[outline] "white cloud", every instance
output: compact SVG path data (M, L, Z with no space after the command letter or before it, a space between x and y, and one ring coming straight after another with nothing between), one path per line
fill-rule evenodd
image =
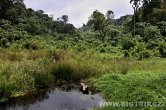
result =
M65 14L69 16L69 22L73 24L77 27L83 26L82 25L82 23L86 23L88 20L88 19L95 9L96 9L105 14L107 11L108 10L113 10L115 14L116 19L117 18L123 15L133 13L132 7L131 6L129 2L131 1L129 0L25 0L25 3L28 8L31 8L36 10L40 10L40 9L44 11L48 14L54 14L54 17L55 19Z

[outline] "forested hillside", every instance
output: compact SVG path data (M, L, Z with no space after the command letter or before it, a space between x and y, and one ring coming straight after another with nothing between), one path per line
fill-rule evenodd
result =
M53 15L47 15L44 11L40 10L35 11L31 8L27 8L22 0L0 0L0 35L1 48L32 49L40 49L45 48L48 46L55 46L50 43L47 43L46 39L55 39L51 41L55 43L61 40L67 44L61 43L56 47L59 49L69 49L76 48L76 50L84 50L95 47L95 50L101 52L106 52L111 53L113 49L111 48L116 48L117 51L124 53L126 57L131 56L139 58L140 57L153 57L151 56L160 57L166 57L166 46L165 42L166 30L166 9L164 0L143 0L143 5L138 8L136 14L136 36L133 36L133 19L132 15L127 15L122 17L118 19L114 19L114 13L112 10L108 10L106 14L101 13L99 10L95 10L90 16L89 21L80 28L76 29L72 24L68 23L68 19L69 19L67 15L63 15L55 20L53 19ZM34 40L38 38L43 40ZM45 42L45 46L41 44ZM75 45L71 45L72 42Z

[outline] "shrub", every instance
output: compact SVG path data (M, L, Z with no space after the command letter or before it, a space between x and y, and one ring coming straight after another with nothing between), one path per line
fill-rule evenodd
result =
M152 51L145 49L145 50L140 52L139 55L139 59L138 57L139 60L149 58L151 58L153 55Z
M137 23L136 34L136 35L140 35L143 39L146 43L147 42L151 39L155 40L156 39L160 36L160 31L157 26L154 26L149 23L143 22L139 23Z
M159 46L159 50L161 57L165 58L166 56L166 43L164 42L165 43L161 43Z
M104 43L102 44L97 47L97 50L101 53L106 53L107 52L106 47L107 47L107 43Z
M136 44L136 40L130 35L126 35L122 36L122 38L120 40L122 47L123 50L128 50L132 49L135 45Z
M30 40L26 41L23 45L23 48L27 49L38 50L40 47L40 45L38 41L33 41L35 40L31 41L32 40L28 41Z
M82 44L79 44L77 48L78 51L81 52L85 50L86 50L86 46Z
M137 42L137 43L134 47L134 48L130 50L131 55L136 58L140 60L145 58L149 58L153 56L153 52L152 51L147 49L147 44L146 44L143 42Z

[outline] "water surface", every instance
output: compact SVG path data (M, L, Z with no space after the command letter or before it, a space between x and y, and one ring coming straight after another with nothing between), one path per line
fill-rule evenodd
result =
M36 93L32 93L25 96L11 99L7 102L3 103L0 104L0 110L66 110L77 110L86 109L94 107L99 107L101 102L103 102L104 101L102 97L98 94L92 94L91 91L89 95L85 95L80 92L79 89L74 87L75 88L61 89L46 90Z

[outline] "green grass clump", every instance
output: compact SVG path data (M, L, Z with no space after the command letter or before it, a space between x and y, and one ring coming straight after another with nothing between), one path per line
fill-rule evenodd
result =
M106 99L106 101L115 102L137 102L142 101L149 102L147 101L154 102L163 102L161 103L165 105L166 103L166 73L160 73L142 72L138 72L136 73L128 73L127 75L117 74L107 74L100 78L96 79L93 80L93 83L98 90L100 90ZM153 107L130 107L124 108L118 107L120 108L113 108L119 110L125 109L129 109L133 110L137 109L146 110L151 110L162 109L162 107L157 107L159 108ZM109 108L110 110L114 107L106 107L102 109L107 110L106 108Z
M0 100L15 96L19 94L23 94L27 93L31 91L35 91L42 88L47 88L53 85L53 76L49 73L48 72L47 67L48 67L50 63L49 60L42 59L38 59L34 61L31 60L19 61L8 61L4 60L0 61L0 96Z
M67 82L72 82L79 81L83 79L87 79L96 75L97 75L98 72L99 74L99 70L96 69L90 65L86 64L83 64L78 62L74 62L70 61L72 62L65 62L55 63L51 68L51 73L54 75L55 81L60 80L69 81Z
M0 102L6 101L6 97L7 98L11 95L10 91L11 93L10 88L10 87L5 77L3 77L0 73Z

